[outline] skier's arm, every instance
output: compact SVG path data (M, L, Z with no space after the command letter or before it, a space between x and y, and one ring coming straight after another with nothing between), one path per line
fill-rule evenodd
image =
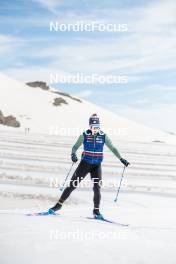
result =
M113 153L119 160L122 158L119 152L116 147L115 147L110 139L106 134L105 137L105 143L106 145Z
M81 145L82 145L84 138L83 133L82 136L81 134L72 148L72 154L76 154L76 152Z

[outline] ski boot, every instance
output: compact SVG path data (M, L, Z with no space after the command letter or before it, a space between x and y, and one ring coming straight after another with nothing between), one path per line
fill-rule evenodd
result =
M62 206L62 203L58 202L57 204L56 202L56 205L48 210L48 213L52 215L53 214L54 215L56 211L60 210Z
M104 218L102 214L100 213L98 208L95 208L93 211L93 215L95 219L99 220L103 220Z

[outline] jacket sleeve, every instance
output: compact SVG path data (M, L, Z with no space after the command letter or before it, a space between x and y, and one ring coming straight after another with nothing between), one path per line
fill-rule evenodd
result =
M110 149L117 158L120 159L122 158L118 150L113 144L109 137L106 135L105 136L105 142L106 146Z
M74 153L75 154L79 147L82 145L84 138L83 133L82 136L81 134L72 148L72 155Z

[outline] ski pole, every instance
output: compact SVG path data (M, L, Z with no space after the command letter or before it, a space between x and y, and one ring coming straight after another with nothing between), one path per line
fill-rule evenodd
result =
M69 176L71 171L74 164L74 162L73 162L67 175L62 186L61 188L60 186L60 191L63 191L65 184Z
M121 186L122 181L123 179L126 166L124 164L124 166L121 178L118 190L116 196L114 200L114 202L117 202L117 200Z

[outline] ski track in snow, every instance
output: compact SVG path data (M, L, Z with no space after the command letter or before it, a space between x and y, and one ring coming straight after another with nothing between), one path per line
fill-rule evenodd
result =
M8 132L0 132L0 158L0 167L1 165L0 176L1 182L7 183L9 180L17 184L22 182L23 184L32 185L36 184L48 186L49 178L54 177L63 180L70 166L70 153L71 147L74 142L74 138L70 139L58 137L54 137L54 140L51 136L31 135L16 134ZM127 142L127 146L121 145L122 143L117 144L123 156L125 156L133 165L127 169L126 184L125 188L130 190L132 189L136 190L137 187L142 189L149 188L158 191L158 187L163 192L175 192L176 184L176 166L175 162L176 154L176 146L171 146L166 144L156 143L145 144L141 143ZM118 160L110 153L106 151L105 160L103 165L104 171L104 179L119 180L122 168ZM63 140L67 140L67 145L64 146ZM152 158L150 152L152 152Z
M121 227L106 223L97 223L86 218L92 214L92 190L81 187L73 193L64 207L60 216L56 217L26 217L25 213L44 211L56 202L60 194L59 188L51 188L49 184L52 177L63 181L71 165L70 156L71 147L76 138L55 137L33 134L25 135L21 133L17 133L0 131L0 195L1 203L0 216L1 220L0 235L0 245L2 252L0 258L0 263L6 264L11 263L49 263L59 261L63 263L77 263L84 259L85 264L93 262L97 259L100 263L141 264L175 264L176 254L176 218L174 213L176 208L176 166L175 162L176 154L176 147L168 144L154 143L147 144L139 142L117 142L120 153L131 162L131 167L126 169L124 180L118 202L112 202L117 188L102 188L102 211L106 218L116 222L130 224L130 227ZM106 148L103 169L103 180L116 180L118 185L122 171L122 165Z

